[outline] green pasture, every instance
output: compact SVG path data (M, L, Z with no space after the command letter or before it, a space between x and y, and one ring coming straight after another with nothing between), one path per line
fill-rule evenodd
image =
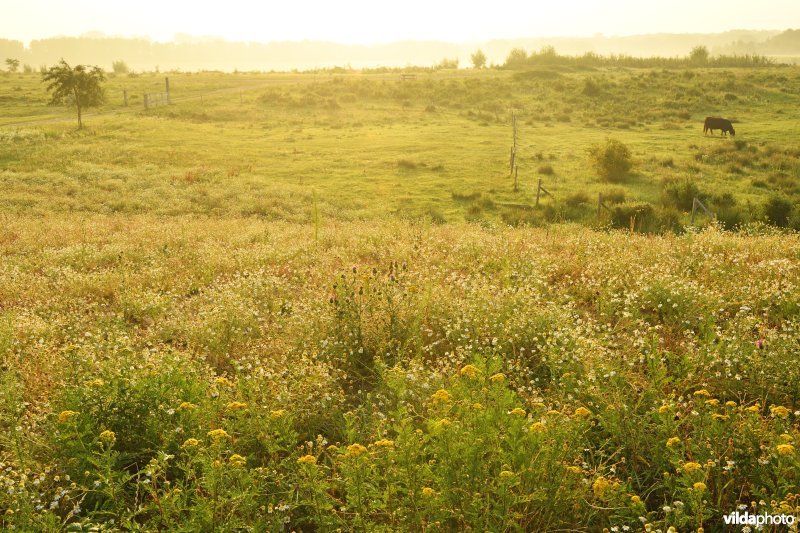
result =
M624 200L679 210L682 223L688 220L685 210L664 200L664 187L671 183L693 182L712 211L727 192L739 209L758 219L761 202L779 193L796 200L800 173L797 114L800 76L793 67L730 70L574 69L552 67L542 70L418 73L416 79L401 80L399 74L326 73L268 74L171 73L109 76L106 104L87 117L88 129L76 132L69 109L46 107L47 97L37 74L0 76L0 101L8 102L3 122L17 121L0 129L3 197L0 204L7 211L68 211L176 214L252 215L285 220L310 221L315 210L324 217L344 220L427 216L436 221L531 223L571 220L593 224L604 222L597 214L597 193L624 193ZM612 137L630 147L635 164L628 176L613 184L600 179L588 159L589 148ZM736 139L702 135L703 118L710 115L729 117L737 129ZM163 91L164 77L169 75L173 104L144 110L141 93ZM518 191L509 170L513 112L517 117ZM554 197L542 196L540 210L520 209L534 206L538 179ZM122 88L129 90L129 107L121 105Z

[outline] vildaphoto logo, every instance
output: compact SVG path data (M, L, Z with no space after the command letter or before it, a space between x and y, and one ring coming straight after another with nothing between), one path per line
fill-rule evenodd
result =
M784 514L768 515L770 514L752 514L746 511L744 513L736 511L723 516L723 520L726 525L751 525L755 526L774 525L791 525L795 523L795 516Z

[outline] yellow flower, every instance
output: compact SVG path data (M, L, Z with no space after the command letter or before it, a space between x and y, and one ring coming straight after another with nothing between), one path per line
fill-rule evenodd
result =
M177 410L181 411L182 410L192 410L197 408L197 405L194 404L189 402L183 402L178 406Z
M441 418L438 423L441 427L445 428L450 426L451 425L451 421L450 420L446 418Z
M707 400L706 400L705 404L708 405L712 406L716 406L719 405L719 400L715 398Z
M315 456L311 455L305 455L297 459L297 463L300 464L308 464L313 465L317 463L317 460Z
M703 492L707 490L707 487L705 483L701 482L697 482L693 484L694 491L695 490L699 492Z
M527 414L525 410L521 408L517 407L517 408L512 409L509 414L522 417L526 416Z
M116 441L116 437L114 432L109 430L105 430L100 434L99 439L100 441L107 444L112 444Z
M241 410L246 408L248 404L236 401L232 401L227 404L227 409L233 411Z
M638 495L635 495L631 496L631 501L633 504L637 504L641 503L641 499Z
M669 413L671 411L671 407L668 405L661 405L658 411L661 414Z
M234 384L228 379L225 377L221 376L216 379L216 383L217 385L230 387Z
M562 414L559 411L555 410L550 410L546 412L546 415L555 416Z
M473 409L481 411L482 410L484 410L484 406L480 403L478 402L476 402L472 404Z
M734 401L730 401L730 400L725 402L725 406L733 408L737 407L737 403Z
M502 479L506 479L511 477L514 475L512 471L506 470L504 470L500 472L499 477Z
M432 395L431 399L435 402L448 403L452 401L452 397L448 391L444 389L439 389Z
M325 449L330 453L334 453L339 450L339 447L335 445L330 445Z
M207 435L214 441L217 442L223 439L230 439L230 435L223 429L219 428L221 429L216 429L209 431Z
M78 412L69 410L66 410L61 412L58 416L58 422L63 424L69 421L73 418L79 414Z
M102 379L96 378L97 379L90 380L85 382L86 387L101 387L104 385L104 381Z
M779 405L771 405L770 408L770 413L773 415L771 416L785 419L789 416L790 412L786 407Z
M679 445L681 442L680 438L676 437L671 437L666 441L666 445L668 448L672 448Z
M786 433L782 434L781 433L780 438L785 442L789 442L793 441L793 437L789 434Z
M718 413L714 413L711 417L717 420L726 420L730 419L729 415L720 414Z
M366 452L367 452L367 448L360 444L356 443L347 446L347 455L353 457L361 455Z
M752 413L758 413L761 411L761 407L759 403L758 403L746 408L745 411Z
M476 377L479 371L476 367L470 364L469 364L465 366L460 370L460 375L465 376L472 378Z
M200 443L198 439L192 438L187 438L181 446L183 449L195 447L199 446Z
M571 466L567 466L567 470L572 473L577 474L582 474L583 470L579 467L574 465L569 465Z
M234 467L242 467L246 464L246 460L243 456L236 454L232 454L229 459L229 463Z
M382 439L377 441L373 444L377 447L390 447L394 446L394 441L387 439Z
M690 474L695 472L701 469L701 465L699 463L695 462L686 462L688 463L684 463L683 467L684 471Z
M285 411L281 409L277 409L279 410L272 410L270 413L270 417L273 419L277 419L281 418L285 415Z
M428 487L423 487L421 491L422 495L423 495L427 497L431 497L435 495L435 491L432 488Z
M611 485L611 482L603 476L601 476L596 479L592 485L592 489L596 497L601 497L605 492Z
M505 380L506 376L502 373L496 373L490 377L490 381L494 383L501 383Z
M780 455L791 455L795 450L794 446L791 444L780 444L776 446L776 449Z
M694 396L702 396L709 397L712 395L705 389L701 389L694 392Z
M580 417L587 417L591 415L592 414L590 410L582 406L575 410L575 415L579 416Z
M531 425L531 431L537 432L544 432L546 429L546 425L541 422L536 422Z

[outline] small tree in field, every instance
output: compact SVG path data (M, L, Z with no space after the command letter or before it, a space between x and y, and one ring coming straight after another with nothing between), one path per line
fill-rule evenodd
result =
M83 127L82 122L82 109L100 105L104 100L104 92L101 84L105 79L103 72L99 67L91 67L83 65L78 65L73 68L62 59L59 64L49 68L42 76L44 82L49 82L47 90L52 93L51 105L75 105L77 112L79 129Z
M129 73L129 68L127 64L122 60L112 61L112 69L115 74L125 74Z
M14 73L16 72L21 62L17 59L11 58L7 58L5 61L6 64L9 72Z
M612 139L608 139L603 145L594 146L590 151L590 159L599 175L608 181L620 181L632 167L632 160L630 151L628 147L620 141Z
M471 59L474 69L480 69L485 67L487 59L486 56L482 50L478 49L476 52L471 55Z
M514 48L508 55L504 66L509 69L522 68L527 64L528 60L528 56L527 52L523 49L519 48Z
M704 46L698 45L691 50L689 58L692 64L699 65L704 65L708 63L709 55L708 49Z

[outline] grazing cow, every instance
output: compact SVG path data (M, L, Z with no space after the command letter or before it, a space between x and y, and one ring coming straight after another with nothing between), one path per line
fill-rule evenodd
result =
M714 130L717 129L721 130L721 135L726 135L729 131L732 136L735 136L735 131L730 120L718 117L706 117L703 130L705 135L710 129L712 136Z

